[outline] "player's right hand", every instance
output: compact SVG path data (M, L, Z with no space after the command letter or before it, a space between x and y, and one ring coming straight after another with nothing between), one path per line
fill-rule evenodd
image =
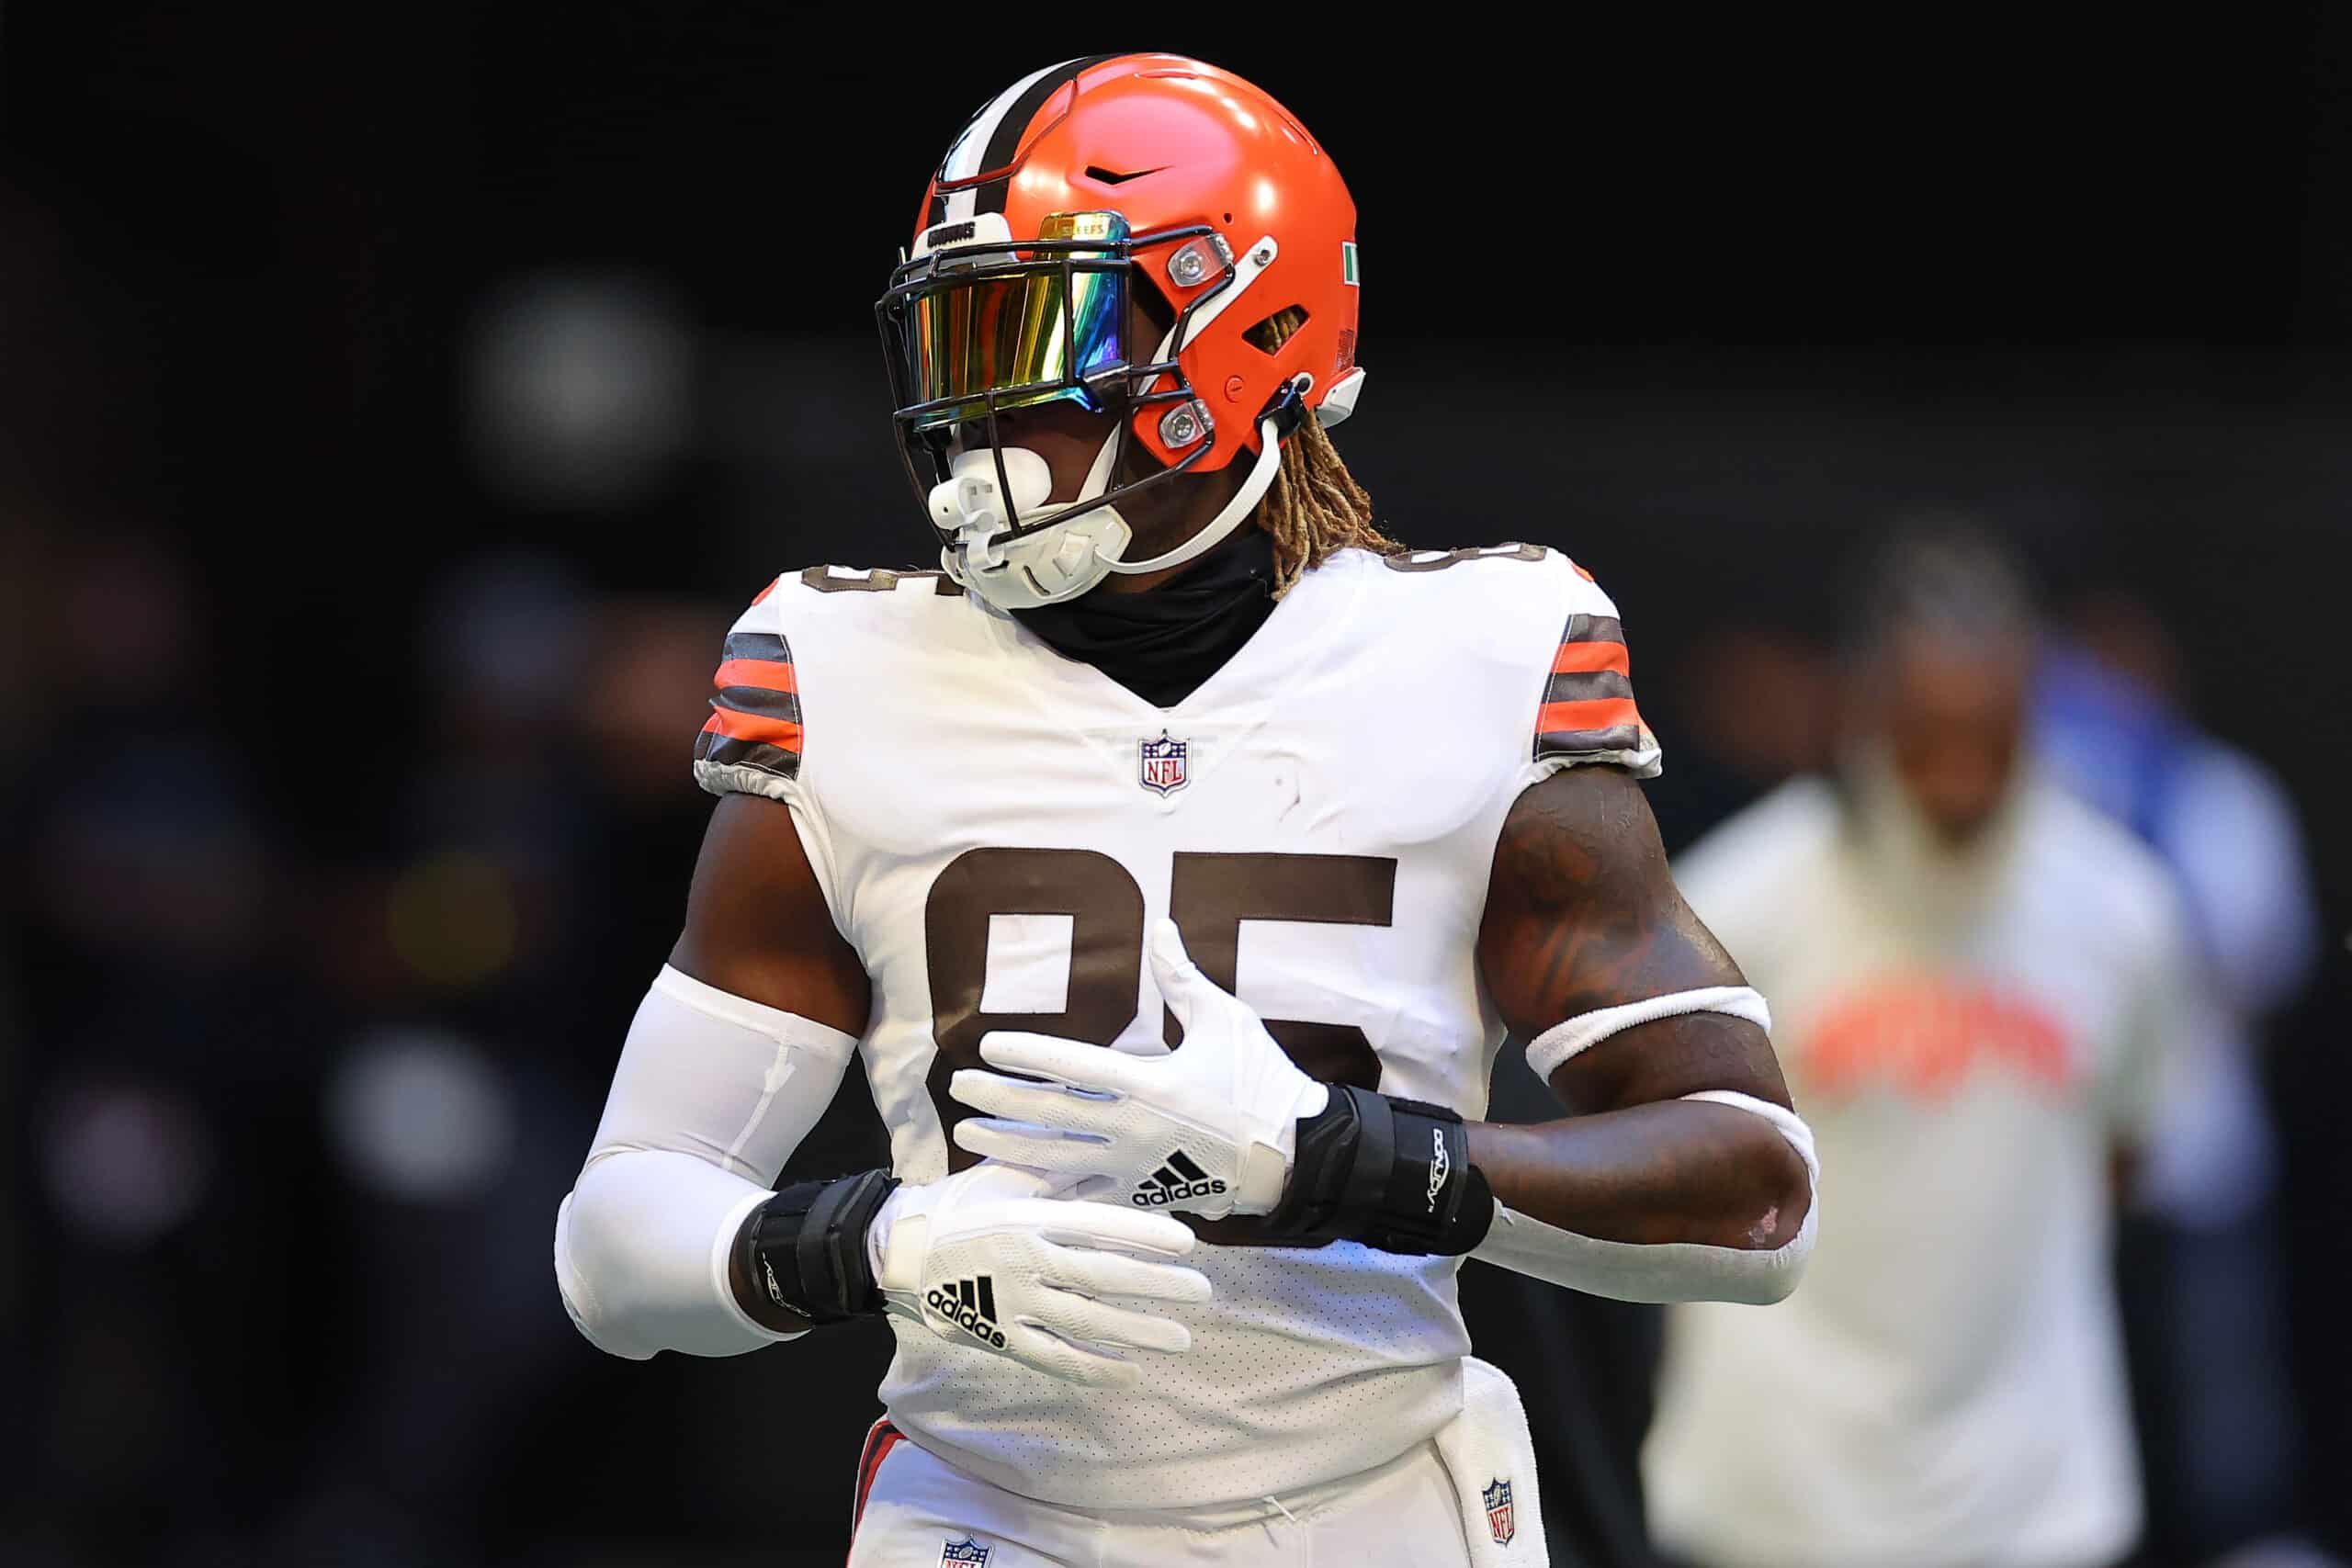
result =
M1015 1166L986 1161L944 1180L899 1188L874 1222L881 1257L876 1279L890 1314L919 1323L947 1341L1009 1358L1059 1378L1091 1387L1129 1387L1140 1380L1141 1367L1120 1351L1182 1352L1190 1348L1191 1335L1182 1323L1114 1300L1197 1305L1209 1301L1212 1288L1204 1274L1170 1260L1190 1254L1196 1237L1175 1218L1052 1196L1069 1182Z

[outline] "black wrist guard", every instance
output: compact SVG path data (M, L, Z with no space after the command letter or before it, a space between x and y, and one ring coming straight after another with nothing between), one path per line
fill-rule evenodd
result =
M1470 1163L1464 1118L1444 1107L1387 1097L1345 1085L1331 1084L1326 1111L1297 1122L1296 1156L1283 1196L1265 1224L1269 1235L1306 1247L1349 1238L1379 1249L1408 1254L1459 1256L1477 1247L1493 1221L1494 1199L1484 1176Z
M754 1213L739 1240L751 1280L771 1301L820 1325L879 1314L884 1304L866 1254L866 1233L874 1218L899 1182L886 1171L877 1169L828 1181L799 1182L781 1189Z

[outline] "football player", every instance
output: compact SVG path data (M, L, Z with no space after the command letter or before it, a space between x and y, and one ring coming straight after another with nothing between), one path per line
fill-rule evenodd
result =
M678 945L635 1018L589 1159L557 1217L556 1273L581 1332L615 1355L731 1355L880 1314L898 1340L859 1484L852 1563L1544 1562L1522 1413L1508 1384L1469 1356L1453 1280L1465 1257L1620 1299L1776 1301L1792 1288L1815 1234L1812 1140L1781 1086L1760 1000L1675 892L1640 787L1660 755L1635 706L1615 606L1566 557L1532 546L1407 553L1383 536L1327 434L1359 401L1356 213L1329 155L1280 103L1228 73L1175 55L1121 55L1050 65L993 96L951 143L878 309L906 466L936 536L940 570L788 570L763 591L729 636L695 772L718 795ZM856 1054L890 1131L890 1169L774 1186ZM1490 1063L1508 1029L1573 1114L1538 1127L1483 1123ZM1443 232L1430 233L1420 265L1460 266Z

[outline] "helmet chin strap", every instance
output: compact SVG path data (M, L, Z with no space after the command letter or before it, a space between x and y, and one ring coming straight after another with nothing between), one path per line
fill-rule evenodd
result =
M1229 502L1199 532L1170 551L1138 561L1111 560L1104 563L1112 572L1129 575L1148 573L1183 564L1200 557L1229 536L1255 508L1274 481L1280 460L1280 431L1276 418L1270 414L1260 422L1261 450L1249 475Z

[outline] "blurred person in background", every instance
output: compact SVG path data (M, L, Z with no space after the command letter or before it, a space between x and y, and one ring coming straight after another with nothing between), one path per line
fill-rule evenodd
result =
M1841 756L1833 775L1795 780L1724 825L1678 863L1688 897L1770 1003L1793 1091L1820 1134L1823 1162L1839 1174L1811 1279L1773 1314L1714 1305L1671 1309L1657 1419L1644 1454L1656 1538L1671 1554L1718 1568L1937 1568L1937 1564L2096 1565L2121 1560L2138 1536L2143 1510L2109 1249L2114 1186L2143 1133L2186 1008L2187 938L2165 868L2127 833L2048 781L2026 742L2035 633L2023 582L2005 556L1981 536L1951 528L1904 534L1875 561L1854 601Z
M2036 681L2036 739L2055 776L2130 829L2165 861L2180 887L2201 971L2201 1001L2164 1077L2120 1242L2149 1483L2151 1561L2191 1561L2266 1540L2277 1551L2295 1517L2300 1445L2290 1374L2277 1210L2278 1141L2265 1084L2267 1022L2300 993L2319 957L2320 922L2293 802L2262 761L2199 728L2188 712L2182 652L2167 622L2132 592L2109 587L2084 598L2049 649Z

